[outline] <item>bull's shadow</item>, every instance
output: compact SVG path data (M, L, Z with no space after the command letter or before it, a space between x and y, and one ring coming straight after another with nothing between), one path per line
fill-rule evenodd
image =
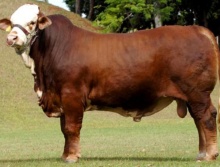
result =
M118 156L120 157L83 157L82 160L91 161L115 161L113 160L129 161L157 161L163 162L170 161L179 161L177 162L186 161L195 161L195 160L190 158L186 158L170 157L122 157Z
M122 157L118 156L120 157L84 157L79 160L79 162L82 161L118 161L144 161L149 162L147 161L164 162L187 162L194 162L196 161L192 158L187 158L169 157L133 157ZM51 157L53 158L39 158L21 159L0 159L0 164L5 163L16 163L16 164L20 163L41 162L48 162L46 161L55 162L64 162L60 159L62 158L55 158Z

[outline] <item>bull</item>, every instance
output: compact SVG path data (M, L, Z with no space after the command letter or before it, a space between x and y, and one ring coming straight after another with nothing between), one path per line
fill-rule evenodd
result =
M30 68L32 74L34 78L34 89L39 99L39 104L48 117L59 117L60 121L61 129L65 139L64 151L62 157L66 162L75 162L81 157L79 143L84 112L91 110L102 110L115 112L127 117L133 117L133 120L138 122L143 117L151 115L163 109L174 101L177 103L177 112L179 116L183 118L189 112L194 120L199 136L199 153L196 160L215 160L218 155L217 142L216 118L217 112L211 100L210 95L214 88L219 77L219 49L212 33L205 28L197 26L167 26L155 29L142 31L126 34L100 34L84 30L75 26L65 17L61 15L55 15L45 16L37 5L31 4L25 4L17 9L12 15L10 19L4 19L0 20L0 29L8 31L7 40L7 44L15 49L16 53L21 56L26 67Z

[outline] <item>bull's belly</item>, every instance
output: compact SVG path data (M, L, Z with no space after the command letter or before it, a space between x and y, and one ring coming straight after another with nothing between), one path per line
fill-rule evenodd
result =
M161 98L157 101L151 105L147 107L143 110L125 110L121 107L117 107L113 108L112 107L104 106L91 105L91 103L92 102L88 101L88 106L85 111L91 111L95 110L102 111L107 111L117 113L123 116L128 117L133 117L133 119L135 122L139 122L140 121L142 117L149 116L158 112L166 107L172 103L173 99L174 98L168 97L165 97Z

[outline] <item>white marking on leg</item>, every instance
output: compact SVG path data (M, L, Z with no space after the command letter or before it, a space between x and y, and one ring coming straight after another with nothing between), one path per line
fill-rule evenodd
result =
M48 116L51 117L55 117L56 118L61 116L61 113L52 113Z
M43 92L38 88L36 92L39 99L43 98L42 97Z

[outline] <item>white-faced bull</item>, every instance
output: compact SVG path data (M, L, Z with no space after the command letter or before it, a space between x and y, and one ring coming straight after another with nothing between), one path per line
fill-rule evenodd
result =
M219 49L212 33L205 28L197 26L167 26L155 29L126 34L100 34L84 30L75 26L65 17L61 15L53 15L47 16L43 15L38 6L34 5L26 4L17 9L12 15L10 20L6 19L0 20L0 28L9 32L7 36L7 44L15 49L16 53L22 57L26 66L30 68L35 81L34 86L36 92L39 98L39 103L45 113L49 117L59 117L62 131L64 135L65 141L64 151L62 157L65 161L72 162L76 162L81 155L79 146L80 134L84 112L90 110L97 110L112 111L120 114L124 116L132 116L134 121L140 121L142 117L151 115L161 110L167 106L173 101L177 101L177 112L179 116L183 118L189 112L193 118L199 134L199 153L196 160L215 160L218 155L217 144L216 116L217 112L211 101L210 95L214 88L219 77Z

